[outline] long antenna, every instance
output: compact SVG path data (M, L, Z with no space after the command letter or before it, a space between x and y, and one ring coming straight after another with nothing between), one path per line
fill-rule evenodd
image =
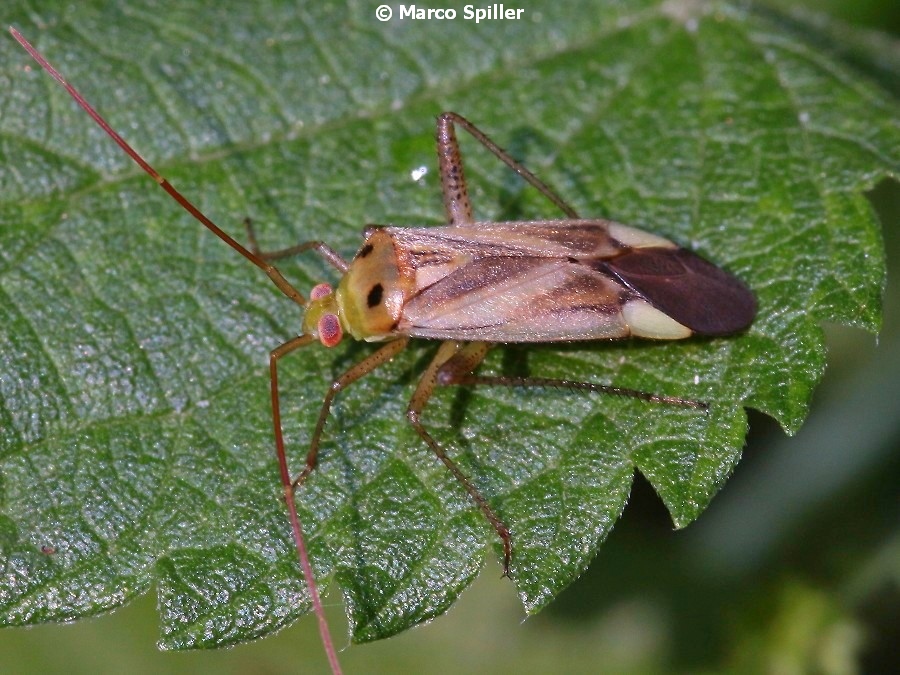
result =
M10 26L9 32L40 66L52 76L111 138L184 209L229 246L266 273L279 289L288 297L305 308L306 300L282 275L276 268L260 256L249 250L221 229L176 189L134 150L85 99L15 28ZM283 447L283 441L279 441L278 457L292 530L305 581L310 594L314 612L318 618L319 630L332 672L339 675L341 670L333 644L307 551L296 508L293 484L289 473ZM277 379L272 365L273 412L277 439L281 438L280 422L278 415ZM303 335L293 339L281 347L289 346L293 349L309 342L311 337Z
M220 228L174 187L135 151L104 119L86 100L14 27L9 27L10 33L40 66L56 80L103 130L116 142L135 163L155 180L174 200L196 219L234 250L265 272L280 290L299 305L306 306L306 301L303 295L293 287L273 265L249 250Z

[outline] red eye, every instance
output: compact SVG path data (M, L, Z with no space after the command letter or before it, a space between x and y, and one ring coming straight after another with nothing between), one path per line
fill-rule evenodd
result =
M310 300L317 300L327 296L332 293L332 287L327 283L322 283L317 285L311 290L310 295Z
M319 341L326 347L332 347L337 345L342 339L342 328L336 314L326 313L321 316L318 322Z

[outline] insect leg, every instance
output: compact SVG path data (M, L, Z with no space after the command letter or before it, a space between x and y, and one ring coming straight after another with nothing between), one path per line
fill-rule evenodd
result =
M449 224L455 226L471 223L473 219L473 213L467 190L467 185L464 174L462 159L453 123L452 113L445 113L438 117L436 139L443 198L445 209Z
M320 442L333 400L338 393L357 380L389 361L407 346L409 337L401 337L387 343L363 360L353 366L333 381L324 399L317 422L311 440L305 467L292 482L294 489L303 483L316 467Z
M492 509L485 498L456 464L448 456L445 451L433 438L420 421L420 415L433 393L436 386L442 384L439 380L439 373L446 364L459 358L469 362L475 360L470 367L475 368L483 358L486 350L477 358L478 347L471 349L472 345L462 346L459 342L447 341L442 344L434 358L423 374L409 404L407 411L407 418L418 434L432 450L438 458L462 485L493 527L502 542L504 551L503 576L509 576L509 572L512 549L510 532L508 528ZM484 345L484 343L473 343L473 345Z
M491 376L474 375L470 373L442 372L440 382L444 385L483 385L517 387L550 387L575 390L584 390L640 399L645 401L700 409L705 411L709 409L709 404L705 402L696 400L655 394L638 390L589 382L573 381L551 378L529 377Z
M579 218L578 213L562 199L559 195L524 166L496 144L483 132L465 118L455 112L444 112L437 119L437 133L439 164L445 207L450 225L457 225L472 222L472 212L467 193L460 154L453 124L457 124L468 132L486 148L564 212L570 218ZM467 213L469 218L463 218Z
M344 274L349 268L349 263L329 246L321 241L316 240L302 243L288 248L263 252L259 247L251 220L248 216L244 222L248 243L248 247L254 254L267 261L273 261L293 256L312 249L335 268Z

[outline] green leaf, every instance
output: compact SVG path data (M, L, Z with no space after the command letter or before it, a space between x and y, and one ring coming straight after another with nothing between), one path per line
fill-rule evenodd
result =
M799 429L824 366L823 320L877 330L884 270L880 233L863 191L900 168L898 101L839 51L823 48L828 30L743 4L639 1L562 3L503 22L401 20L376 22L373 4L220 3L213 10L176 0L142 5L31 3L6 15L147 157L222 227L240 237L242 218L252 216L266 249L319 238L350 257L366 223L439 224L442 210L433 146L433 117L444 109L462 112L568 198L577 210L658 232L698 251L747 282L759 298L759 317L744 336L713 340L506 347L493 351L482 372L583 379L711 402L710 413L558 390L440 389L422 419L513 531L512 580L527 612L537 612L586 568L626 504L635 468L651 481L679 528L697 518L734 468L746 433L746 405L766 412L791 433ZM293 621L308 608L283 505L273 450L266 365L269 350L298 332L299 314L260 273L198 225L138 171L11 39L0 40L0 538L0 605L6 626L68 620L110 610L157 585L165 648L220 646L258 637ZM340 396L327 428L318 470L298 495L317 574L340 585L356 642L382 638L444 612L499 548L493 529L405 422L405 404L435 345L422 341ZM329 350L310 348L285 361L281 389L290 461L298 471L328 382L371 350L364 344ZM559 214L469 139L463 139L473 202L483 219L552 218ZM302 291L334 274L314 256L301 256L281 268ZM430 170L420 183L409 177L420 165Z

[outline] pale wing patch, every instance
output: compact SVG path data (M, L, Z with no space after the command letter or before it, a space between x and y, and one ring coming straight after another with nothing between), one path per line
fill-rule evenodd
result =
M624 319L630 328L632 335L646 338L663 340L668 339L685 339L693 333L689 328L679 323L644 300L636 299L627 301L622 309Z
M677 245L665 238L639 229L617 223L609 222L608 227L610 236L617 241L628 246L636 248L647 248L651 247L670 248L677 248Z

